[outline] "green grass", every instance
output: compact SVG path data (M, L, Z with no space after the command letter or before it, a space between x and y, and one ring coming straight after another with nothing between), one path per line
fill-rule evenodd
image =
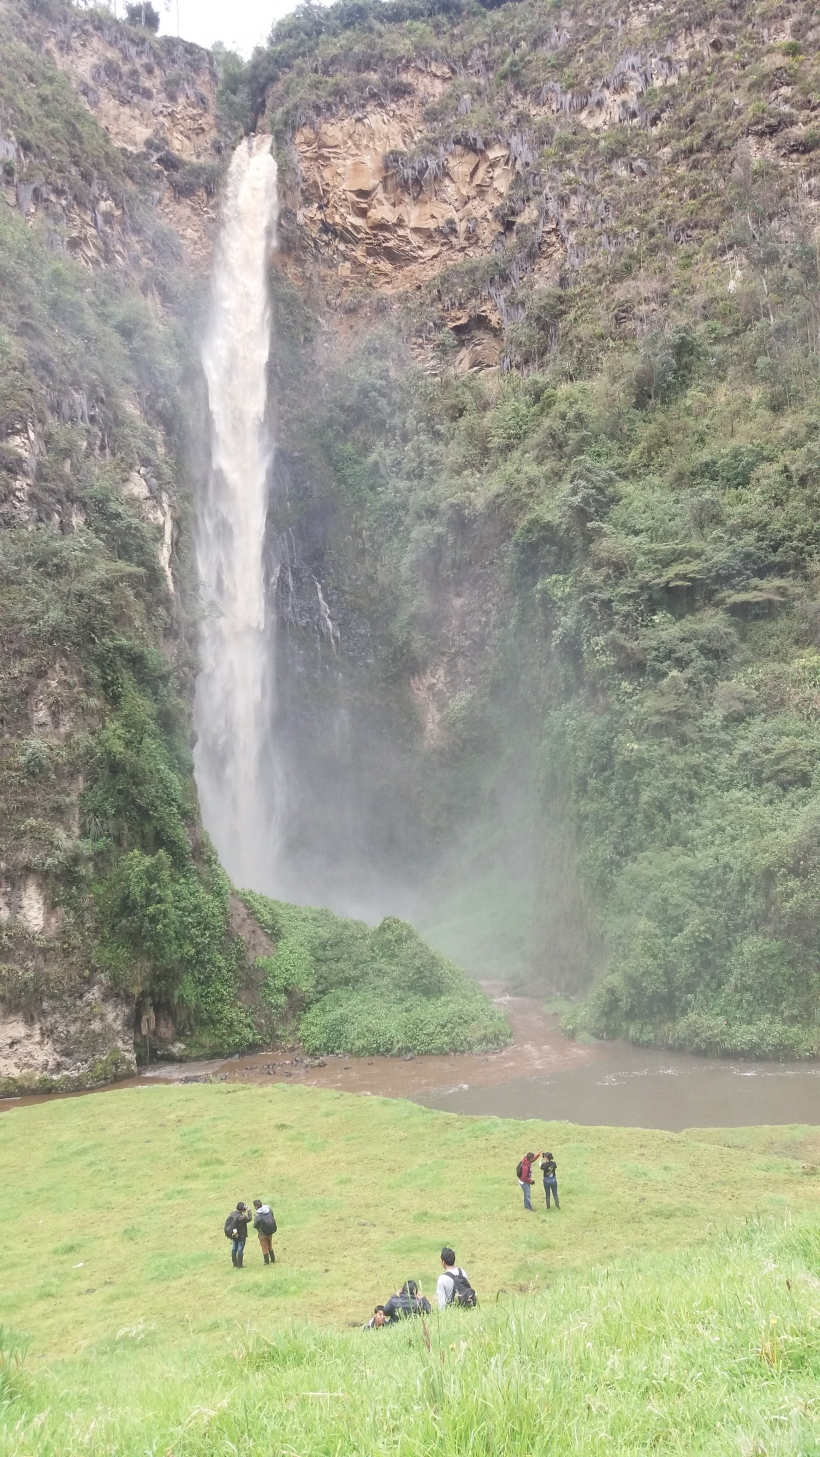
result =
M411 1276L431 1286L444 1240L452 1243L485 1301L494 1302L500 1289L538 1290L562 1268L691 1245L754 1214L782 1215L816 1205L816 1181L800 1172L803 1161L817 1161L820 1138L806 1130L759 1130L738 1135L679 1134L458 1117L395 1101L300 1088L199 1085L121 1089L91 1097L13 1109L0 1118L0 1220L7 1236L0 1304L0 1325L27 1333L37 1354L75 1351L147 1319L166 1336L188 1322L193 1329L276 1323L303 1316L335 1325L364 1315L401 1280ZM232 1270L221 1224L237 1198L271 1197L280 1225L276 1271L265 1270L252 1242L241 1277ZM555 1151L564 1206L559 1214L524 1216L514 1169L526 1146Z
M43 1454L232 1453L613 1452L816 1452L815 1380L820 1372L820 1238L816 1178L802 1171L820 1152L818 1130L795 1128L680 1133L460 1118L397 1102L301 1088L197 1085L130 1089L10 1110L0 1120L0 1217L5 1236L0 1311L0 1451L20 1457ZM432 1289L442 1241L451 1241L480 1293L481 1310L431 1320L426 1337L420 1325L367 1337L344 1329L410 1275ZM232 1271L221 1225L235 1198L271 1197L279 1220L276 1267L267 1270L252 1239L242 1273ZM559 1160L561 1213L524 1215L513 1167L526 1146L549 1143ZM22 1373L10 1347L29 1340Z

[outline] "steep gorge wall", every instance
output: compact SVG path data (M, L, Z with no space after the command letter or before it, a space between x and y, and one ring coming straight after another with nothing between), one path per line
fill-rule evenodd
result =
M101 1081L133 1068L135 1037L172 1044L209 1024L218 1042L247 1041L252 1023L231 1009L234 996L248 970L225 879L201 841L191 775L189 709L194 660L189 621L197 594L190 561L190 455L197 375L195 344L204 302L224 143L216 113L214 72L207 52L60 5L30 6L5 0L0 7L0 246L3 293L0 308L0 660L0 1080L5 1088L75 1086ZM165 939L160 947L144 942L144 916L164 898ZM184 901L198 926L186 949L179 918Z
M400 4L297 14L234 82L236 107L275 134L283 201L272 279L277 337L271 364L278 447L269 568L279 625L276 733L287 789L287 891L377 916L386 909L424 912L441 942L471 964L575 993L601 974L589 1016L596 1030L720 1049L813 1052L817 1044L816 900L816 423L819 31L810 5L541 7L523 3L406 16ZM5 802L14 807L2 859L6 1004L34 1030L19 1068L85 1076L94 1061L54 1049L48 999L60 987L127 985L118 1037L103 1028L93 1056L128 1045L128 1019L163 1025L169 1042L197 1020L173 989L220 1008L237 973L226 890L202 857L189 776L184 707L192 676L182 422L191 362L172 340L179 321L195 336L225 142L214 120L214 76L203 54L57 7L35 23L43 62L14 35L38 105L3 95L4 189L19 249L22 217L40 260L23 272L47 281L46 257L63 254L93 280L96 374L71 355L60 290L12 320L12 339L50 338L39 359L17 350L22 386L4 414L4 520L34 540L49 523L65 552L92 531L116 564L102 594L112 627L104 657L15 617L14 679L7 684ZM115 784L135 766L164 785L174 764L174 826L153 801L145 823L129 823ZM166 966L145 939L144 908L167 903L177 942ZM93 616L96 589L59 555L52 569ZM70 117L68 152L36 129L37 109ZM203 886L204 941L182 953L182 929ZM117 623L127 623L128 653L112 646ZM153 727L135 726L133 688ZM4 2L5 23L29 13Z
M250 69L250 91L276 138L285 203L276 285L280 325L298 359L278 369L282 455L291 461L275 515L288 572L282 612L295 685L283 717L348 725L369 693L392 726L399 762L375 770L419 816L415 840L396 848L409 819L383 795L380 823L400 865L426 844L441 883L448 879L445 823L462 843L440 924L473 919L481 938L518 838L512 877L530 888L523 900L508 896L504 936L526 924L515 954L543 982L573 991L602 974L592 1014L596 1028L714 1048L802 1050L816 1046L816 958L799 906L814 903L814 712L795 685L814 672L818 170L818 25L811 5L541 6L524 4L440 14L399 4L285 20ZM369 795L367 768L334 748L332 735L316 746L331 804L333 778L352 774L360 801Z

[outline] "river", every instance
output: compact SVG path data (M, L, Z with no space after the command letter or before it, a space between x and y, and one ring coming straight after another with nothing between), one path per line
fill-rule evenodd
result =
M508 995L498 983L484 987L508 1014L515 1042L502 1052L404 1058L333 1056L313 1061L295 1052L266 1052L196 1064L158 1064L118 1087L163 1082L221 1081L263 1084L290 1082L366 1095L407 1098L429 1107L455 1113L525 1119L565 1120L584 1125L630 1126L674 1130L697 1127L737 1127L764 1124L820 1124L820 1062L754 1062L737 1059L712 1059L616 1042L571 1042L561 1034L557 1018L545 1012L539 1000ZM45 1098L0 1099L0 1110Z

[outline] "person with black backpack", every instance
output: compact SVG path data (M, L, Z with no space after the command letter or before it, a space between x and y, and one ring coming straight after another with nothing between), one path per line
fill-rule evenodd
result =
M276 1220L270 1205L264 1204L258 1199L253 1199L255 1213L253 1219L253 1226L256 1230L263 1255L265 1265L276 1263L272 1243L272 1237L277 1231Z
M442 1310L448 1306L454 1305L466 1308L474 1308L477 1304L477 1297L465 1271L455 1265L455 1254L452 1248L444 1247L441 1252L441 1261L444 1272L438 1277L436 1290L438 1310Z
M231 1255L232 1263L235 1268L243 1268L243 1255L247 1236L247 1232L251 1217L248 1207L243 1201L237 1201L236 1207L225 1220L224 1227L225 1236L232 1242Z

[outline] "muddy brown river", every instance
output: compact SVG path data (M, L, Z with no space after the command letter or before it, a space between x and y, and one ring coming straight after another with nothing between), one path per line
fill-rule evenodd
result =
M614 1125L679 1130L695 1127L736 1127L763 1124L820 1124L820 1062L755 1062L732 1059L709 1059L615 1042L571 1042L561 1034L557 1018L545 1012L539 1000L507 995L501 985L485 983L485 989L508 1015L515 1042L502 1052L404 1058L334 1056L312 1061L297 1053L274 1051L203 1063L160 1063L118 1087L156 1082L194 1082L212 1080L261 1084L291 1082L360 1094L406 1098L448 1112L519 1119L565 1120L585 1125ZM0 1099L0 1110L45 1098Z

